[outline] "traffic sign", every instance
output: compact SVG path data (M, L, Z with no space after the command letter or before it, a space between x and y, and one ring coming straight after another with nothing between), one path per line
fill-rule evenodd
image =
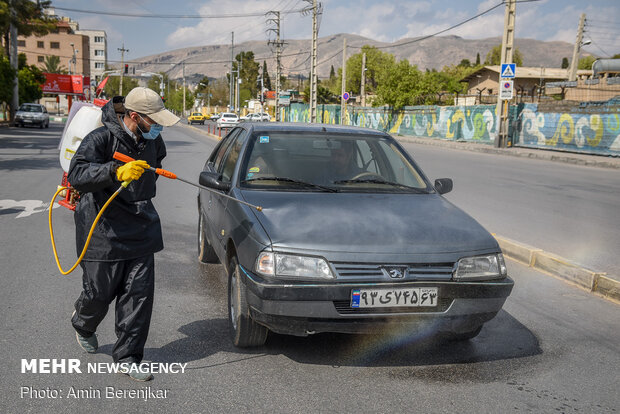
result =
M513 98L514 82L515 81L509 80L505 80L500 82L500 99L505 100L509 100Z
M516 64L514 63L511 63L507 64L502 64L501 67L501 72L500 77L503 78L508 78L510 79L515 78L516 70Z
M348 92L345 92L342 96L342 97L346 102L350 97L350 96Z

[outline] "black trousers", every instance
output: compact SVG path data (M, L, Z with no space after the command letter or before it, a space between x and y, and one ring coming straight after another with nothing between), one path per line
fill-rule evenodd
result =
M153 305L154 287L154 254L138 258L129 260L113 262L82 262L81 266L83 270L83 290L75 304L76 312L72 318L72 324L74 328L80 335L88 337L95 333L96 329L107 313L109 305L115 299L115 329L117 340L114 346L112 355L115 362L141 362L148 335Z

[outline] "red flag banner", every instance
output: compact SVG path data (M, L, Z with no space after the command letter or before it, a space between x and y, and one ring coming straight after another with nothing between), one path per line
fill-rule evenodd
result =
M106 78L102 80L102 82L98 85L96 89L95 96L99 96L100 92L101 93L105 86L109 78L109 76L106 77Z

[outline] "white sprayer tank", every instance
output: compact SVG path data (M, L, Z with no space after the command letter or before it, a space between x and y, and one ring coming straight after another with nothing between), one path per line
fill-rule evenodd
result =
M69 124L65 129L62 138L60 149L60 163L63 170L68 173L71 160L83 139L90 132L99 127L103 126L101 121L102 115L101 108L94 106L82 106L71 119Z

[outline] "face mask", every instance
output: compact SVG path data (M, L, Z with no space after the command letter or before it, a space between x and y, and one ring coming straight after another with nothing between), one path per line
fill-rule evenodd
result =
M153 140L157 138L163 130L163 126L158 124L151 124L150 126L150 130L147 132L142 131L142 130L138 124L137 126L143 138L149 140ZM140 119L144 120L141 116Z

